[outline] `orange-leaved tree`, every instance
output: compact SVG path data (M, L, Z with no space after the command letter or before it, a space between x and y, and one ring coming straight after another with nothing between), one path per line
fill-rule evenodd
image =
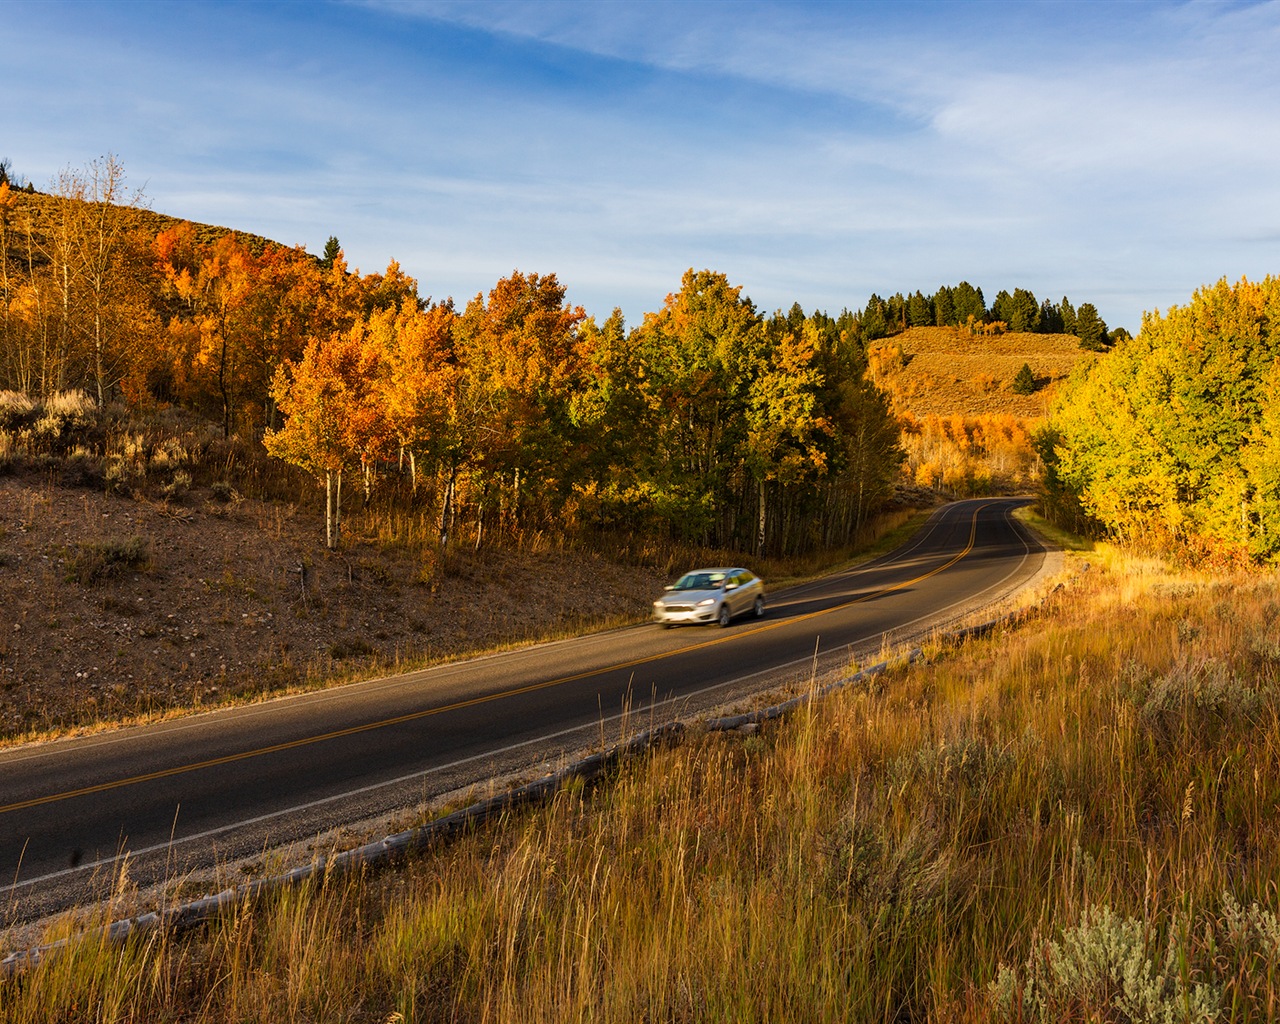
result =
M272 396L285 421L280 429L266 431L263 440L268 452L316 476L325 487L326 544L331 550L338 546L341 530L341 486L344 471L357 465L366 466L377 455L389 434L378 397L379 361L371 346L366 345L361 324L349 332L323 341L311 339L299 363L284 362L272 381Z
M373 311L368 320L368 340L379 350L383 371L380 384L388 426L409 466L414 492L418 485L418 463L422 456L441 460L446 454L450 432L448 427L458 376L458 367L453 352L452 332L456 317L451 303L434 304L425 310L418 310L416 302L405 302L399 307Z
M518 271L497 283L487 297L476 295L457 322L457 350L465 370L466 407L475 414L473 444L483 478L481 504L496 483L502 509L515 521L520 519L523 494L563 479L566 455L571 446L573 396L582 390L584 376L592 370L582 348L579 327L585 317L583 309L566 304L565 289L553 275L523 274Z

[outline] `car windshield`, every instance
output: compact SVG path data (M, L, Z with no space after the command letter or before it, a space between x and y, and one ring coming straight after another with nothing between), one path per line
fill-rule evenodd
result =
M720 586L724 579L724 573L690 573L681 577L674 585L673 589L678 591L715 589Z

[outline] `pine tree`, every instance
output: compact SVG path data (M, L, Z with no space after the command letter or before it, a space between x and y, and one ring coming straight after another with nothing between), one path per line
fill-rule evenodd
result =
M1098 314L1096 308L1090 303L1082 303L1077 312L1076 317L1077 335L1080 339L1080 348L1092 351L1102 351L1106 349L1107 333L1107 326Z
M332 268L341 251L340 243L336 236L330 235L326 243L320 261L320 266L326 271Z
M956 326L957 323L952 289L947 286L941 286L932 298L935 312L935 322L937 326Z
M1075 308L1068 298L1064 296L1058 308L1059 312L1059 319L1062 325L1061 332L1078 336L1077 315Z
M1030 395L1036 391L1036 382L1029 364L1024 363L1012 382L1012 392L1019 395Z
M907 318L910 326L929 326L933 320L933 309L931 304L918 289L908 300L907 307Z

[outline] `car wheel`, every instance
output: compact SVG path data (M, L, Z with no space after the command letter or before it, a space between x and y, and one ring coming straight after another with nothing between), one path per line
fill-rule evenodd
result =
M762 618L765 613L765 603L762 596L757 596L753 605L753 613L756 618Z
M718 623L722 628L729 626L732 619L731 610L727 601L725 601L720 608L718 619Z

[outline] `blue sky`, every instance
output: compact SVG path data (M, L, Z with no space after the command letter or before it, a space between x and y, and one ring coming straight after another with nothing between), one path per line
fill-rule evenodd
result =
M601 319L619 305L632 325L660 305L687 267L721 270L766 312L798 302L808 310L861 306L871 292L926 291L967 278L992 298L1001 287L1095 303L1109 324L1137 330L1142 311L1186 301L1198 285L1280 270L1280 4L1180 3L397 3L6 3L0 23L0 155L41 188L61 170L112 151L158 211L248 230L319 253L330 233L340 238L350 263L368 273L396 258L426 294L465 301L514 269L558 274L573 300Z

